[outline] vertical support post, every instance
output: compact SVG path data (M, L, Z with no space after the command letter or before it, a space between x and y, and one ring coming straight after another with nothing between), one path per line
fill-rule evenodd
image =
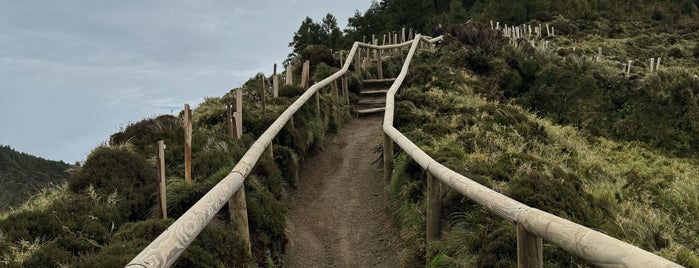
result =
M342 124L342 120L340 112L340 99L338 89L337 80L336 80L332 82L331 87L331 96L333 104L333 110L334 116L337 121L338 128Z
M406 42L406 28L404 27L402 27L401 32L401 43Z
M654 71L655 59L656 58L650 58L650 72L653 72Z
M236 231L245 242L248 255L251 255L251 246L248 223L247 207L246 206L245 187L243 183L240 187L229 200L229 212L231 223L234 223Z
M266 104L265 91L266 93L265 86L265 79L264 74L262 74L260 79L261 83L261 89L260 91L261 101L262 111L264 115L266 112Z
M236 111L234 115L236 122L236 131L237 131L236 136L239 140L242 136L243 129L242 124L243 119L242 102L243 97L242 92L242 88L236 91Z
M273 145L271 142L266 149L265 152L269 158L270 160L274 161Z
M343 76L342 79L342 85L345 102L348 104L350 103L349 100L349 93L348 82L348 78L345 76Z
M414 30L415 29L411 28L409 30L409 39L412 40L414 39Z
M361 74L360 58L360 54L361 48L357 47L357 49L355 52L354 59L355 71L358 76Z
M598 54L596 60L598 63L601 59L602 55L602 48L600 47L598 47Z
M303 65L302 74L302 76L301 87L303 87L305 91L306 90L310 87L310 64L309 60L306 60Z
M277 98L278 97L279 81L277 71L277 65L275 62L273 72L273 79L272 84L273 82L272 88L273 98Z
M386 45L386 39L387 41L386 37L387 38L386 34L383 34L383 40L382 45Z
M191 165L192 161L191 157L192 131L192 112L190 108L189 104L185 104L184 109L183 122L184 120L184 139L185 137L184 146L184 156L185 182L192 182L191 169Z
M377 60L378 74L378 79L383 79L383 71L381 54L382 54L381 49L376 49Z
M320 95L322 88L320 88L315 92L314 96L315 94L316 111L319 116L320 116L321 112L320 103Z
M290 64L289 64L286 69L286 74L285 85L292 85L293 83L293 66Z
M393 150L394 144L393 140L386 134L384 133L383 153L384 169L384 178L387 185L390 183L394 166L394 154Z
M550 27L549 29L549 24L546 24L547 34L547 36L551 37L549 36L551 36Z
M426 236L428 243L432 241L438 240L440 236L439 219L441 211L441 202L440 183L428 170L427 183L427 209L426 216L427 214L426 225Z
M661 59L662 58L658 57L656 63L655 70L656 72L659 68L661 63Z
M227 118L228 130L228 134L231 139L237 139L237 136L236 123L233 111L233 106L229 104L226 105L227 111Z
M555 36L555 28L553 27L551 27L551 36Z
M626 74L629 75L631 71L632 61L633 60L628 60L627 69Z
M159 202L162 218L163 219L167 219L167 210L166 195L165 172L165 168L164 151L165 145L163 140L159 140L156 144L157 144L157 170L159 194Z
M528 232L519 223L516 225L517 231L517 253L518 267L537 268L543 267L543 257L542 238Z

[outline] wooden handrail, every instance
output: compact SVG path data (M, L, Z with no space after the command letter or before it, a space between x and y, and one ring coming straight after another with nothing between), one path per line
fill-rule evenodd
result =
M531 239L531 235L544 239L586 260L595 265L603 267L683 267L678 264L607 235L543 211L530 207L475 182L468 178L446 167L434 160L393 126L393 120L395 108L395 95L407 74L412 57L421 41L433 43L442 38L428 39L423 36L417 35L412 44L400 73L387 93L386 106L383 125L384 135L384 157L393 157L393 141L397 144L416 162L430 174L496 215L507 219L517 225L518 235L528 246L518 246L518 258L526 260L519 261L520 267L542 267L541 239ZM384 159L385 167L385 175L390 178L393 165L393 159Z
M288 122L293 119L293 115L315 94L322 88L329 85L346 74L359 48L382 49L401 48L410 45L410 49L400 73L387 93L386 110L383 123L384 137L384 150L391 149L390 154L384 153L385 167L391 168L384 173L390 179L393 163L393 141L397 144L435 178L450 186L490 211L517 224L518 228L551 242L597 265L605 267L681 267L681 266L631 245L588 228L520 203L475 182L445 167L431 158L393 126L393 119L396 93L408 72L409 65L420 42L434 43L443 37L430 39L418 34L413 40L398 44L381 46L355 42L343 66L340 70L312 86L284 111L252 145L228 175L215 186L126 265L126 267L170 267L181 254L241 186L261 156L270 145L273 139Z
M272 141L284 126L293 119L293 115L315 94L321 89L333 83L347 72L352 61L347 60L339 71L311 86L278 117L269 127L250 147L228 175L217 184L144 249L125 266L128 267L170 267L180 255L207 225L215 215L243 185L244 180L250 173L260 157L270 145ZM354 57L360 47L371 48L379 48L376 46L356 41L346 58L350 59ZM386 47L398 47L412 43L406 42L402 44L391 45Z

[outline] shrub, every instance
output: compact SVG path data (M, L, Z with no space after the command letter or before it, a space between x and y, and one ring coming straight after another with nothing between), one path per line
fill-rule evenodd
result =
M108 196L113 193L118 193L123 200L117 205L117 210L130 220L138 220L147 217L149 208L155 204L155 194L157 190L157 182L155 168L149 164L143 157L122 147L111 148L107 147L98 147L90 154L85 162L80 168L69 180L69 189L75 193L81 193L93 186L96 193L102 196Z

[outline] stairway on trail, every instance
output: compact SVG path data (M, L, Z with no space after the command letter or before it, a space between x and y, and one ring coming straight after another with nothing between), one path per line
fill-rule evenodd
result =
M389 79L377 79L363 80L363 85L359 95L359 101L354 107L355 114L359 116L385 112L385 108L386 94L391 85L395 81L395 77Z

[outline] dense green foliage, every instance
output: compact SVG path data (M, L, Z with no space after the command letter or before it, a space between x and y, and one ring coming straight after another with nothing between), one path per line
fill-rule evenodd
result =
M670 60L685 63L686 68L666 67L657 72L637 71L628 76L607 66L608 61L596 62L566 50L547 51L524 45L515 47L504 42L487 27L477 24L452 26L451 35L436 51L419 53L397 98L395 125L436 160L473 180L524 203L603 232L689 267L697 267L699 200L697 188L696 136L697 94L699 90L696 64L681 58ZM400 225L407 247L402 261L405 266L420 266L427 262L429 267L512 267L516 265L515 233L513 224L490 214L458 193L446 188L442 191L441 239L429 244L424 241L425 172L404 154L399 153L389 192L393 214ZM583 261L552 245L544 245L546 267L563 267L586 265ZM567 37L559 36L549 40L562 47L571 42ZM595 51L582 41L576 44L583 51Z
M263 90L267 100L265 111L261 106L261 79L269 80L260 74L252 78L242 86L220 97L208 98L193 110L192 164L194 182L185 183L183 162L184 140L182 116L163 115L133 123L111 136L109 145L96 148L81 166L75 169L64 186L45 190L15 211L0 215L0 263L10 266L39 267L57 267L66 265L78 267L122 267L171 224L173 220L161 220L158 206L155 163L156 141L163 139L167 147L165 151L168 216L173 219L179 217L230 172L232 168L250 146L284 110L304 92L303 88L288 85L280 88L280 98L272 98L269 85ZM339 105L339 115L334 114L329 89L321 89L319 107L313 99L294 115L294 126L287 125L274 140L274 160L262 156L245 183L250 234L252 242L252 257L246 253L243 240L234 231L226 205L176 262L176 267L242 267L280 264L280 258L286 244L286 201L289 191L297 186L298 167L306 156L317 151L326 132L336 130L349 116L349 106ZM243 90L243 136L239 141L228 137L226 105L235 103L235 90ZM329 65L337 61L330 53L322 50L309 56L314 62L312 75L319 80L333 71Z
M18 152L8 146L0 145L0 179L2 187L0 187L0 211L7 209L11 207L16 207L43 188L51 184L57 185L63 182L67 179L68 175L66 171L70 166L65 163L57 161L52 161Z

